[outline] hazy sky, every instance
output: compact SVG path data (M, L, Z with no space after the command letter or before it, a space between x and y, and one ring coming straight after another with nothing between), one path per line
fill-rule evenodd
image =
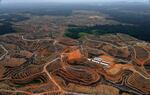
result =
M7 3L18 2L98 2L111 1L111 2L114 1L112 2L117 1L149 1L147 0L2 0L3 3Z

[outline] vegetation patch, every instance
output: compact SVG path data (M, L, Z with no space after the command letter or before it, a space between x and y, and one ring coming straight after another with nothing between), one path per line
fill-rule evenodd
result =
M131 36L135 37L142 40L146 40L150 41L149 36L150 35L145 35L146 33L144 32L147 32L142 30L144 29L140 29L140 27L139 26L129 25L97 25L95 26L88 27L86 26L75 26L73 27L69 26L69 27L65 33L64 35L71 38L76 39L77 39L87 34L100 35L111 33L111 34L122 33L127 34Z

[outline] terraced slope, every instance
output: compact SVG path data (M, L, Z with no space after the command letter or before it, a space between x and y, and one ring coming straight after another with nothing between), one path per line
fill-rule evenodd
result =
M30 38L24 34L12 34L8 35L0 36L0 94L3 95L149 95L150 93L150 44L139 40L124 34L120 34L114 35L111 34L99 36L89 35L85 36L80 39L76 40L62 37L57 39L49 37L44 37L40 38L34 37Z

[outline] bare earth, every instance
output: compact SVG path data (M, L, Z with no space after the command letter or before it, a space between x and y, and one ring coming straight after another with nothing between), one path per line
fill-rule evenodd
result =
M39 28L34 31L26 25L31 21L26 21L25 28L26 32L29 28L30 31L24 33L9 34L0 36L0 94L3 95L149 95L150 93L150 44L127 35L123 34L118 34L114 35L110 34L98 36L91 35L87 35L79 39L73 39L62 36L66 28L66 23L59 25L53 22L62 19L62 17L58 18L53 17L51 24L52 24L52 27L48 26L45 26L45 31ZM75 24L89 25L86 23L91 22L90 25L94 23L96 19L105 19L102 17L100 17L96 15L88 17L93 21L93 23L90 20L79 24L79 18L78 20L69 21ZM78 18L78 14L73 17L69 18ZM85 11L83 15L88 16ZM31 28L38 27L36 26Z

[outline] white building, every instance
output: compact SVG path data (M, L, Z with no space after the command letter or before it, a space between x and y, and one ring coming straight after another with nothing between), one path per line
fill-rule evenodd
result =
M88 58L88 61L91 61L95 63L100 64L104 66L109 67L110 62L109 64L109 62L103 61L103 59L99 57L96 57L92 59Z

